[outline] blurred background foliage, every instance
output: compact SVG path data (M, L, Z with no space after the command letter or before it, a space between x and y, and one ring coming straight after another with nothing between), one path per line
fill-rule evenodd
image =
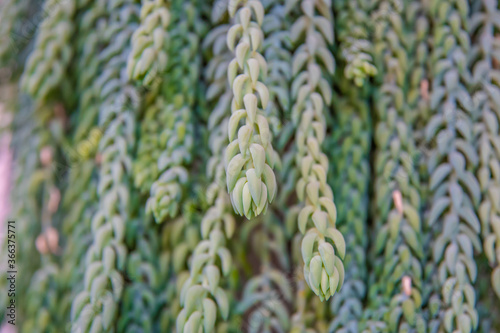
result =
M500 8L497 0L45 0L0 0L0 215L2 222L0 293L3 331L34 332L308 332L448 332L500 332ZM16 327L8 325L6 220L16 220Z

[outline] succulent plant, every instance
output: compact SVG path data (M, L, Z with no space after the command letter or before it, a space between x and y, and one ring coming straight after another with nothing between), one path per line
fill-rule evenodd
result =
M500 266L500 7L496 0L337 0L49 0L43 1L5 0L0 3L0 119L11 125L0 127L1 135L12 136L13 175L9 219L16 220L16 321L21 332L173 332L179 333L296 332L382 333L499 332ZM1 313L7 326L12 296L5 273L0 280ZM0 254L6 261L10 251L2 237Z

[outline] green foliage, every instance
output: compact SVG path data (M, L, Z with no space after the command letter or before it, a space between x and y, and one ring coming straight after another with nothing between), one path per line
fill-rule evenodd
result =
M211 21L214 26L206 35L202 43L207 62L207 69L204 76L207 83L206 98L210 112L207 125L209 130L208 147L212 155L207 163L206 174L209 185L205 195L209 207L204 210L200 225L202 241L195 247L191 260L189 276L182 286L180 297L182 309L177 316L176 327L178 332L191 332L196 327L202 327L206 332L213 331L218 315L224 320L228 319L230 307L228 294L222 284L227 278L233 268L233 261L231 253L228 249L226 243L232 236L236 227L236 222L231 209L230 200L225 188L223 153L228 142L227 135L227 130L230 108L231 92L226 89L228 85L226 76L222 74L224 69L228 67L231 56L226 46L225 34L229 28L229 24L224 24L225 17L216 17L213 12Z
M200 35L204 34L205 27L201 20L199 11L194 4L184 4L180 2L173 11L173 25L169 35L171 39L169 48L170 60L167 70L169 74L162 83L160 92L152 91L148 97L154 105L149 108L143 123L144 131L139 142L139 156L145 160L140 159L135 166L136 174L136 185L142 184L144 189L150 190L150 198L147 202L147 211L152 212L157 222L162 222L167 217L173 218L177 215L189 180L189 172L187 168L192 161L194 138L194 116L195 88L200 76L200 57L198 53L198 46L200 42ZM161 92L168 92L166 101L162 99ZM149 184L149 177L154 177L154 184Z
M374 75L378 72L372 60L373 47L370 36L370 31L374 28L369 16L371 13L373 3L365 0L357 0L353 1L343 0L333 2L336 15L336 21L341 29L336 29L342 57L346 62L344 72L347 79L352 79L357 86L362 86L369 77Z
M432 259L437 267L435 276L440 287L439 294L442 316L440 328L448 333L458 329L469 332L477 328L479 322L475 304L475 295L473 284L477 277L477 268L473 250L480 251L480 224L475 211L481 199L480 185L474 175L479 159L474 147L477 140L473 125L477 120L477 112L468 89L471 85L467 59L470 49L470 38L467 34L467 21L471 12L465 2L443 2L435 1L429 9L433 26L444 26L433 32L434 48L431 55L431 73L434 77L430 105L434 112L426 127L425 139L429 142L431 151L428 162L430 178L429 188L434 198L427 219L427 225L436 231L436 237L432 246Z
M41 22L36 39L35 46L27 61L21 84L24 90L38 100L44 100L48 98L50 94L60 89L67 94L68 85L63 84L68 78L66 71L73 55L74 50L72 46L71 39L75 30L75 14L83 1L68 1L60 2L54 0L45 2L43 11L50 14Z
M334 109L337 124L333 133L336 143L333 157L337 162L333 165L334 170L333 189L338 210L337 218L339 229L346 239L346 268L344 285L338 294L334 295L331 305L331 313L336 315L331 322L329 330L343 332L359 332L359 322L363 313L363 301L366 295L367 264L368 228L368 188L370 177L370 166L369 161L371 130L371 120L369 107L362 97L362 92L352 88L348 80L341 80L338 87L343 97L339 96L334 96L337 105Z
M104 131L98 147L100 162L97 189L98 208L92 219L91 226L93 241L86 254L86 269L84 277L84 289L74 299L71 311L72 325L73 329L96 331L110 331L117 314L124 287L124 274L127 257L127 248L124 241L127 221L131 218L130 196L129 192L131 165L130 151L134 145L136 111L139 106L137 93L127 82L121 71L126 62L127 52L113 53L114 49L127 49L130 37L133 31L131 23L137 21L138 7L130 1L124 1L117 3L109 3L107 9L111 13L108 20L108 28L113 35L103 53L107 57L105 69L99 76L98 80L109 89L103 89L98 96L99 106L99 125Z
M39 24L39 19L37 15L40 5L39 1L34 1L24 0L20 1L14 0L0 2L0 20L2 23L0 27L0 68L9 68L14 72L16 72L24 67L24 63L27 52L27 45L33 36L34 32L33 25Z
M326 135L325 112L332 102L331 86L327 78L334 73L334 60L327 46L333 43L333 27L330 21L331 11L327 3L320 2L302 1L301 6L302 13L291 28L292 33L291 38L298 45L292 59L292 72L294 76L292 87L292 97L294 101L292 108L292 118L296 125L296 151L295 162L301 176L297 182L297 196L302 205L298 218L298 228L305 235L301 245L304 264L304 276L307 283L319 298L328 300L342 286L344 278L344 267L342 261L345 255L346 245L342 235L336 228L337 209L333 201L333 192L327 183L328 157L320 150Z
M228 136L230 142L226 150L225 155L227 186L234 209L239 215L243 215L249 219L266 212L269 203L271 203L276 195L277 187L276 180L273 168L277 158L272 146L268 120L263 112L267 107L269 100L269 90L265 83L261 81L267 76L267 64L265 58L259 53L264 37L261 28L264 18L264 9L262 4L258 1L235 0L229 2L228 11L235 21L227 33L227 44L234 57L231 61L227 70L230 86L233 91L233 99L231 103L231 116L228 123ZM245 120L245 125L239 126L241 120Z
M132 49L129 56L127 64L127 74L130 79L141 80L144 85L150 85L157 76L162 74L166 68L168 57L165 45L168 41L169 36L166 30L172 18L167 6L168 1L164 0L144 0L142 4L140 13L141 25L137 28L132 37Z
M491 274L492 288L500 298L500 158L500 150L498 145L500 117L500 105L498 99L499 87L495 77L499 74L498 67L494 62L499 60L496 54L497 44L490 45L494 38L493 32L489 27L497 22L494 18L500 13L493 3L483 3L480 9L472 13L473 24L469 25L469 31L476 32L474 36L478 43L475 47L477 56L476 63L471 72L473 81L477 86L474 97L479 112L481 131L477 143L479 155L479 167L476 173L483 197L478 210L478 216L481 222L484 252L487 258L494 269Z
M15 161L9 218L16 220L17 318L20 332L153 332L206 333L218 332L461 333L499 331L500 265L500 42L500 6L496 1L434 0L210 0L79 0L34 2L5 0L0 4L0 91L10 91L0 105L16 110L10 130ZM0 298L5 305L10 299L3 271Z
M380 91L375 95L376 122L375 127L375 142L376 146L374 167L376 191L374 197L376 220L376 238L372 248L376 256L376 269L373 275L374 283L370 286L369 297L378 310L369 316L369 320L382 321L384 328L391 332L407 331L412 332L425 332L427 324L422 310L423 298L423 268L425 257L422 236L422 220L420 190L421 184L417 167L420 156L415 139L416 113L412 112L416 105L420 96L420 84L423 79L419 57L426 56L426 46L421 41L428 32L428 26L422 7L408 3L393 4L389 2L381 1L373 15L375 19L375 56L380 63L383 75ZM409 21L392 22L389 17L391 12L397 12ZM413 44L399 39L399 35L407 35Z

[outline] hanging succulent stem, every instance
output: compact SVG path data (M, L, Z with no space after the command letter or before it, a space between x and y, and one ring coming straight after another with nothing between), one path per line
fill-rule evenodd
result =
M229 120L228 136L230 141L225 154L227 186L235 212L250 219L266 211L268 204L272 202L277 192L276 180L273 168L277 158L276 153L273 149L268 121L263 112L267 107L269 96L268 87L263 83L267 75L267 64L265 58L259 53L264 37L261 28L264 18L264 9L260 1L254 0L230 0L228 6L229 14L235 17L235 22L228 31L227 38L228 47L235 57L229 64L228 73L229 82L233 93L233 99L231 103L231 116ZM244 118L246 125L239 125Z
M47 179L44 187L50 186L50 195L45 196L48 200L43 200L42 215L42 230L35 242L37 249L41 255L41 266L32 276L30 287L27 291L27 300L29 300L29 304L26 309L26 317L21 326L23 331L34 331L38 330L50 332L55 332L66 323L66 317L69 311L71 301L69 297L64 297L65 285L62 279L61 271L57 256L60 253L59 242L59 233L52 225L55 219L52 216L57 208L60 197L59 191L54 183L54 179Z
M372 4L365 1L338 1L333 4L336 18L335 27L340 46L336 53L337 59L341 60L337 65L344 65L344 75L338 81L336 87L339 92L333 96L334 112L336 122L333 133L333 148L332 159L336 161L333 165L333 190L338 212L337 221L339 229L346 239L345 282L340 292L333 296L330 303L330 312L333 316L328 330L332 332L360 332L365 298L367 293L367 268L368 224L369 200L368 195L370 176L370 157L372 130L371 106L367 101L370 97L366 90L353 88L351 79L354 78L356 85L369 86L364 82L371 75L376 74L372 62L373 45L371 45L371 16ZM370 73L365 70L372 68Z
M244 286L242 298L237 307L236 312L245 314L241 329L250 333L278 331L286 332L290 331L290 317L288 307L293 297L292 286L288 278L283 272L288 262L287 258L283 258L283 251L286 245L286 238L278 217L270 211L265 217L259 217L245 224L241 231L242 241L251 249L255 250L260 261L260 272L248 280Z
M74 128L73 141L83 146L77 147L76 153L81 155L77 159L86 158L86 151L90 152L94 149L92 141L89 141L89 134L94 128L94 135L97 130L96 126L99 110L99 94L104 88L105 82L98 79L100 74L106 62L106 58L94 56L98 53L107 45L112 37L110 34L103 34L102 30L106 29L108 15L106 1L104 0L93 1L86 9L81 11L77 17L79 23L77 32L78 36L76 43L76 54L73 66L76 76L76 81L75 86L79 94L76 104L77 108L77 113L74 120Z
M129 42L137 21L139 9L132 1L124 0L118 3L108 3L107 9L110 14L108 28L114 32L108 46L102 52L102 57L106 58L107 69L100 73L99 81L110 88L101 91L99 98L99 125L104 130L98 151L101 161L99 173L98 188L99 207L92 220L93 242L86 255L86 270L84 280L84 290L77 295L73 302L71 314L73 329L78 329L83 332L92 331L111 331L113 327L124 286L123 274L125 270L127 251L124 238L130 213L129 183L131 163L130 151L133 147L135 130L135 115L139 105L138 94L134 88L127 84L127 79L122 71L129 53ZM115 52L116 48L121 52Z
M102 89L102 82L98 82L96 78L103 65L103 60L95 56L108 41L111 36L104 36L100 31L107 22L107 15L105 1L95 1L88 4L77 13L77 29L76 54L72 69L76 74L75 87L80 93L76 102L77 108L75 116L71 122L71 139L62 142L69 166L66 190L62 199L61 207L65 213L62 228L62 234L66 239L62 260L61 273L62 279L66 281L65 295L71 299L84 288L81 277L86 271L85 254L92 241L91 221L98 207L97 190L97 171L100 156L97 152L103 133L97 126L98 106L99 94Z
M477 143L479 155L479 167L476 173L481 189L483 197L478 210L478 215L481 220L484 252L493 268L491 282L496 295L500 298L500 150L498 145L500 138L500 103L497 98L500 94L499 70L498 63L500 59L497 55L499 49L497 28L493 28L499 23L496 18L500 13L496 2L482 2L479 10L473 13L469 30L475 36L477 43L474 51L477 55L475 60L476 62L471 72L474 83L478 88L474 95L475 107L480 111L480 121L481 133Z
M41 139L41 132L40 123L35 116L35 106L27 99L20 99L19 109L15 115L12 126L13 130L12 146L16 168L13 170L14 186L11 196L12 208L12 216L16 216L19 222L16 226L16 236L26 241L19 244L17 251L18 270L26 273L25 277L20 279L18 283L19 292L18 300L27 299L26 292L29 286L30 278L39 266L39 256L35 247L35 240L39 233L40 227L38 212L40 203L37 194L40 183L35 175L40 168L39 149L39 143L45 144L47 142ZM18 315L21 319L25 314L26 308L21 308ZM7 287L2 294L2 300L7 300ZM3 316L6 311L2 310Z
M286 238L277 204L272 204L267 214L244 224L240 233L243 243L259 258L260 269L259 273L248 280L243 290L243 295L235 311L243 315L243 323L241 329L250 332L289 331L291 327L289 310L293 297L292 284L287 275L282 271L289 271L290 263L288 256L284 255L286 246ZM290 118L290 89L289 82L291 78L291 45L289 35L290 24L284 19L285 13L284 0L275 0L263 3L265 12L262 27L264 38L262 52L268 64L270 70L264 82L269 90L269 100L268 107L264 110L266 117L270 119L272 138L279 138L282 127L282 119ZM285 177L279 167L281 163L277 163L278 177ZM289 196L290 193L280 193L280 196Z
M21 83L22 88L37 100L42 101L49 99L58 92L62 92L63 96L68 97L70 92L66 72L74 54L74 50L71 40L75 31L74 19L78 10L79 1L71 0L66 1L50 0L45 2L43 11L48 14L42 22L36 38L35 48L27 61Z
M136 184L141 183L150 190L150 196L146 208L148 212L152 212L157 222L162 222L167 217L176 217L185 194L190 179L188 170L193 158L194 136L194 112L196 85L200 77L200 66L201 58L198 52L198 46L206 28L200 14L196 4L185 4L181 2L173 12L174 22L171 32L169 73L160 92L169 97L166 101L161 96L156 100L152 100L153 105L148 109L147 122L143 126L148 126L152 134L145 133L140 150L140 154L144 155L145 161L139 161L136 167L137 173ZM153 176L162 173L155 177L152 185L142 181L146 177L150 178L149 170L154 171ZM152 162L156 166L152 169L146 165ZM158 157L149 163L152 154ZM150 119L154 117L160 119Z
M333 42L333 30L331 9L327 2L320 0L305 0L300 3L302 14L291 28L291 39L300 45L294 54L292 71L294 78L292 85L292 98L294 102L292 109L292 119L296 125L296 153L295 160L296 168L300 170L300 177L296 186L298 198L302 205L298 218L299 231L305 236L302 242L302 252L304 263L304 275L307 283L321 300L328 299L342 287L344 276L344 269L342 261L345 255L345 243L343 237L335 226L337 214L332 191L327 183L328 157L320 150L326 134L325 119L325 112L331 104L332 98L331 85L326 77L334 74L334 59L328 48ZM306 229L309 222L312 222L312 227Z
M163 125L173 126L168 121L168 116L172 111L172 107L168 108L166 99L161 95L165 86L164 75L167 69L170 40L170 24L172 20L171 1L160 0L156 1L144 0L141 7L141 23L132 36L132 49L127 62L127 74L130 79L138 81L149 90L145 94L145 109L140 131L137 156L133 166L134 170L134 183L143 194L149 192L153 183L159 177L158 162L159 156L164 149L161 145L159 140ZM161 214L156 210L155 216L160 222L165 214Z
M135 248L130 254L127 259L127 275L132 282L124 288L123 297L123 301L121 305L121 312L129 314L120 318L117 325L119 331L145 331L150 332L157 331L161 328L155 322L155 316L157 304L157 298L162 292L161 286L162 282L162 269L166 263L163 256L157 256L160 244L159 240L160 234L158 231L159 227L154 225L149 218L143 216L130 222L130 228L134 230L135 240Z
M426 323L422 309L422 292L424 251L421 236L422 230L421 215L420 182L417 169L419 154L413 134L417 115L414 111L419 96L422 73L417 65L420 57L425 59L426 49L419 42L428 32L428 24L419 5L408 1L394 4L389 1L380 1L374 16L375 25L376 54L384 74L381 87L376 96L375 163L375 203L379 223L376 227L377 236L373 252L378 255L374 264L374 282L370 288L371 308L378 309L377 313L380 317L370 319L383 321L390 332L397 332L401 330L421 332L426 331ZM412 43L402 40L400 36L408 36ZM397 22L394 17L402 18Z
M127 74L130 79L139 80L146 86L150 86L157 79L161 80L161 76L165 71L167 67L168 55L166 48L168 42L169 36L167 29L171 21L171 14L169 10L171 0L143 0L142 3L140 17L141 24L132 36L132 49L128 58L127 65Z
M373 28L370 18L371 8L373 5L371 1L363 0L357 0L351 1L347 0L333 1L334 8L336 15L336 23L340 27L336 29L340 48L341 57L345 60L346 64L344 70L344 74L347 79L353 80L356 86L360 87L364 85L366 80L377 74L377 69L373 63L373 52L372 37L370 33Z
M39 6L38 2L27 0L4 0L0 5L0 22L3 22L0 26L0 68L9 67L15 71L24 67L24 55L26 47L32 37L30 33L26 33L25 27L29 22L33 20L33 10Z
M211 111L208 121L209 136L208 143L211 156L207 164L207 176L210 183L206 192L207 201L210 206L203 216L201 222L201 232L202 240L196 247L191 258L191 265L188 278L183 284L180 296L180 303L182 308L178 315L176 323L177 331L187 333L195 331L197 327L203 327L203 332L212 332L215 327L218 313L224 321L228 319L229 313L229 299L227 293L221 285L228 275L232 268L232 257L227 247L227 241L231 238L235 228L235 220L231 209L229 197L225 189L224 178L224 151L227 145L227 126L230 113L230 105L232 94L228 87L225 72L231 59L231 54L225 46L225 40L229 25L219 23L225 17L213 15L212 22L215 26L206 36L203 42L203 48L209 59L205 78L208 85L205 98Z
M16 220L16 292L13 300L10 279L0 279L0 313L7 322L13 301L21 332L166 332L187 333L286 332L391 333L486 333L499 331L500 253L500 4L495 0L0 0L0 132L12 130L13 173L10 220ZM2 105L17 110L11 125L3 126ZM8 252L11 240L0 237ZM0 257L13 259L0 248Z
M51 1L45 3L44 10L50 11L52 15L44 17L37 35L34 48L27 62L20 86L35 99L33 116L36 120L38 130L33 133L39 140L35 145L40 161L38 169L33 173L29 191L33 197L33 218L34 230L41 231L34 242L41 255L41 267L34 263L30 269L39 268L32 276L28 270L24 271L27 279L33 278L26 295L27 299L34 300L26 309L26 320L22 321L22 329L27 331L40 330L53 331L64 322L64 316L68 309L68 299L63 297L64 287L61 281L57 281L60 271L60 265L54 254L60 254L59 237L54 215L58 210L61 196L60 183L62 176L60 166L61 160L58 151L60 147L67 121L63 106L59 103L65 99L53 93L57 91L67 95L71 86L71 77L65 73L73 56L74 48L69 41L75 31L73 20L76 16L77 6L76 1L67 1L62 4ZM45 279L49 277L56 280L51 284ZM59 299L59 303L55 304L54 299ZM15 47L23 47L22 42Z

